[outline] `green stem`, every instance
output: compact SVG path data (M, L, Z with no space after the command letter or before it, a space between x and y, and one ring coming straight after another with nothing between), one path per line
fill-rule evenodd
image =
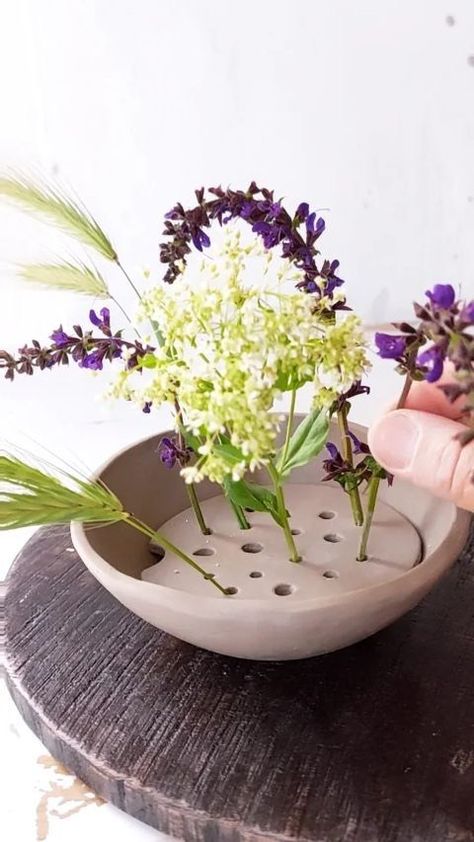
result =
M295 562L300 562L301 558L296 546L291 530L288 519L286 505L279 475L274 465L270 462L267 467L268 472L271 477L277 502L277 507L278 513L282 526L290 554L290 561Z
M409 372L407 372L405 379L403 388L399 399L396 406L396 409L400 409L404 407L410 390L413 382L413 380Z
M370 531L376 504L380 481L380 477L376 476L372 476L368 486L368 491L367 508L364 526L362 531L361 540L359 548L359 552L357 558L358 561L366 561L368 557L367 554L367 548Z
M408 355L406 364L407 368L405 379L401 394L397 403L396 409L400 409L404 407L413 382L413 379L410 372L416 363L416 360L419 349L419 343L415 343Z
M123 274L129 284L135 293L140 302L142 301L142 296L129 275L120 262L118 256L115 258L115 262ZM150 326L154 334L157 341L159 347L163 346L163 339L159 332L155 323L150 319ZM140 335L135 327L135 331L140 338Z
M376 505L380 481L380 477L373 475L369 482L368 487L367 510L357 558L358 561L366 561L368 557L367 552L368 541ZM395 409L400 409L404 407L413 382L410 372L407 371L402 391ZM411 362L416 356L416 350L411 354Z
M126 271L122 265L117 257L115 261L117 265L120 269L129 284L137 296L141 302L141 295L131 278Z
M349 434L347 418L349 408L344 404L341 409L337 413L338 422L340 431L342 454L344 459L352 468L354 464L353 460L352 443ZM364 520L364 516L358 486L348 491L351 503L353 519L356 526L362 526Z
M212 530L207 525L204 518L197 495L194 483L185 484L189 500L201 532L204 535L208 535L212 534Z
M230 499L229 498L229 502L234 512L240 528L246 530L251 528L251 526L247 519L245 515L244 509L239 505Z
M115 304L125 317L129 323L130 325L131 323L131 319L130 317L118 300L112 295L110 295L110 298Z
M212 534L212 530L207 525L204 518L197 495L194 484L186 484L187 493L197 521L202 534L207 535ZM185 443L182 431L184 426L181 408L176 397L174 401L174 406L178 422L178 444L181 450L185 451Z
M287 424L286 433L282 456L279 462L280 465L284 465L286 461L288 451L292 428L295 408L296 398L296 389L293 389L291 395L291 400L290 407Z
M132 321L130 317L124 308L120 303L115 297L111 295L110 298L115 304L119 309L125 317L129 323L129 324L133 326L133 329L139 340L142 338L140 334L136 328L132 325Z
M215 578L214 574L210 574L205 570L187 554L177 547L158 531L154 530L141 521L132 514L129 514L125 519L128 524L142 533L151 539L158 541L160 545L180 558L189 565L205 579L215 586L222 594L227 595L227 589L221 586Z

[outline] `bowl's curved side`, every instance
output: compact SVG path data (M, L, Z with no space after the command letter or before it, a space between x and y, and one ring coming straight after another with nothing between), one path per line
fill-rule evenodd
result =
M80 525L74 524L71 531L74 546L90 571L106 589L125 606L146 621L183 640L209 650L236 657L263 660L279 660L303 658L335 650L359 641L390 624L416 605L431 589L451 565L462 548L467 532L464 528L457 530L457 542L433 555L408 573L388 583L355 592L342 598L319 598L291 604L286 600L276 612L274 602L250 600L228 600L224 598L198 598L194 595L134 579L116 570L85 545Z
M363 639L390 624L416 605L430 590L455 561L466 541L470 522L470 514L457 510L453 504L441 501L409 487L413 499L410 505L406 488L399 491L402 509L409 510L426 546L423 562L394 580L342 595L279 601L276 612L274 600L227 599L213 594L206 598L141 580L136 559L147 552L146 541L123 525L87 532L82 524L71 524L71 536L75 548L92 574L125 606L146 621L183 640L209 650L231 656L261 660L280 660L304 658L338 649ZM148 505L148 495L152 486L155 501L158 484L154 472L150 473L149 446L151 439L121 452L99 472L120 496L120 481L126 481L126 491L133 497L137 490L143 495L142 510ZM153 520L164 520L184 507L180 477L167 473L166 478L166 503L162 517ZM311 480L306 467L303 481L317 481L320 477L313 472ZM397 502L390 498L390 503L398 508Z

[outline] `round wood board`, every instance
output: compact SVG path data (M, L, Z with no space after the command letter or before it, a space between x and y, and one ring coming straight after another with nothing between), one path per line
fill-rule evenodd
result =
M180 839L207 842L239 842L243 840L304 840L308 842L443 842L474 839L474 600L473 541L443 583L415 610L387 630L351 648L302 662L254 663L217 656L178 641L148 625L123 608L94 580L71 548L68 530L62 526L40 530L26 546L10 570L5 597L7 679L13 698L27 723L57 759L106 800L150 825Z

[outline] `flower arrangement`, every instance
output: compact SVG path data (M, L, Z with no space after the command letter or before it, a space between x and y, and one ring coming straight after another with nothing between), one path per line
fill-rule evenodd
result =
M0 196L65 230L102 258L116 264L137 297L137 312L133 320L110 291L103 276L90 260L23 266L20 273L24 281L114 301L126 321L125 327L114 330L109 307L92 305L89 326L57 327L46 344L34 339L16 352L0 350L0 366L8 380L70 363L98 372L110 363L114 376L107 393L114 398L133 402L147 414L166 403L174 413L175 435L162 437L156 457L169 469L180 470L201 533L210 534L213 526L206 522L198 498L199 483L204 477L221 487L242 530L250 529L245 510L266 511L282 534L290 562L301 561L285 499L285 484L294 469L305 465L326 447L323 481L334 480L349 497L355 525L360 528L359 563L368 559L370 534L380 482L393 480L350 429L349 419L352 400L370 391L364 381L370 368L367 343L359 318L349 309L337 260L321 260L318 244L326 223L303 201L291 215L269 189L261 189L253 182L246 191L217 188L196 190L196 203L190 210L178 203L166 216L160 259L167 269L161 281L141 291L123 267L114 246L91 214L56 188L15 176L0 177ZM450 284L436 284L422 305L415 304L416 323L398 323L393 334L376 333L375 342L379 356L394 361L405 380L398 406L403 406L413 380L439 381L446 359L453 365L456 382L440 386L451 401L462 401L467 421L463 444L474 438L474 301L461 301ZM7 453L0 458L0 528L74 520L101 524L122 521L168 548L224 593L228 593L215 578L148 524L141 523L103 484L64 471L54 474ZM311 410L295 430L294 419L298 395L303 388L311 394ZM342 448L328 439L331 418L337 418ZM224 232L221 244L212 246L208 231L213 225ZM251 481L256 467L265 469L269 482L264 485ZM287 419L280 412L279 401L288 392L290 408ZM280 433L284 444L276 446Z

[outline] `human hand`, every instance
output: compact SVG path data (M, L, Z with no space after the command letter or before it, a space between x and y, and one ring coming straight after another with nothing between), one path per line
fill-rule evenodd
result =
M418 382L413 383L404 409L388 411L370 427L368 440L372 453L382 466L392 473L455 503L462 508L474 511L474 440L464 446L455 437L466 428L460 421L462 400L451 404L437 385L451 380L448 371L438 383Z

